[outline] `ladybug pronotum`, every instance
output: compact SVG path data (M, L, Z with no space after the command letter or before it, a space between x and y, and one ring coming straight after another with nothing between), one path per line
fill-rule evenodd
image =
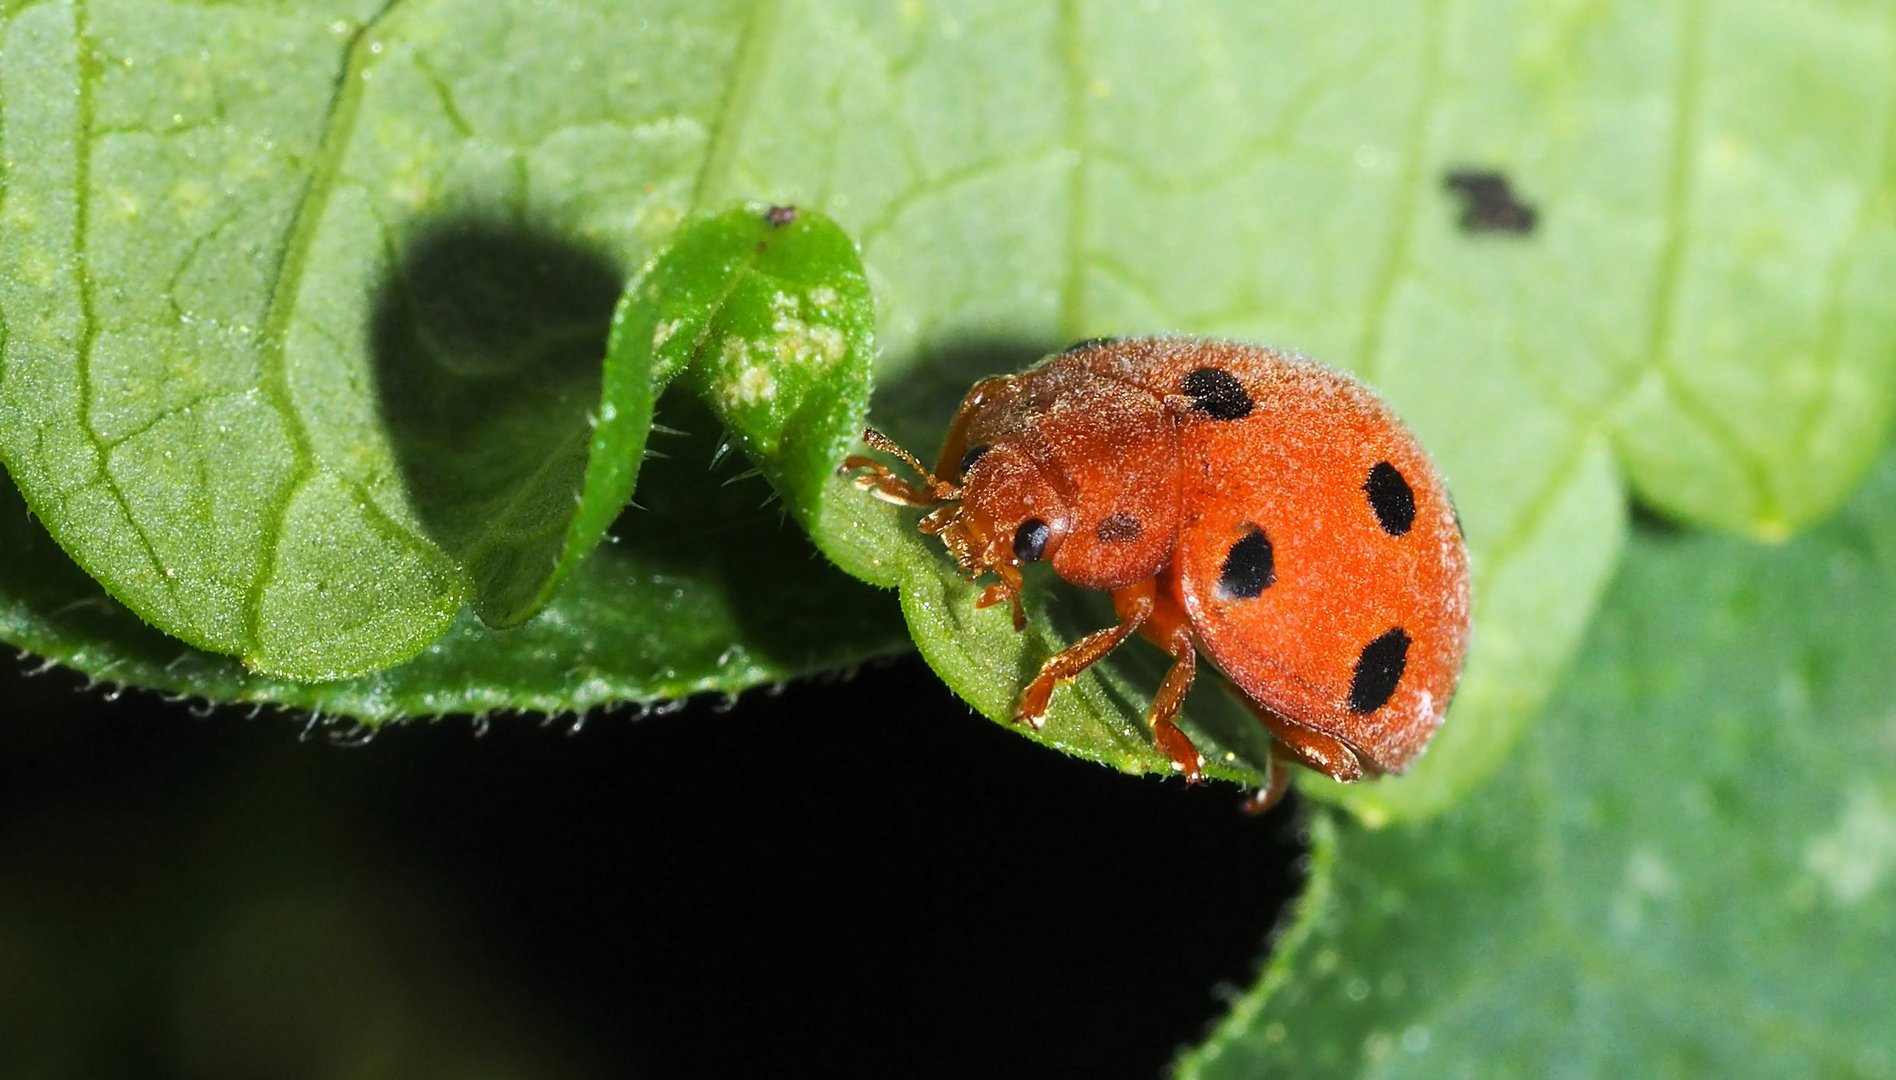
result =
M1374 394L1353 379L1301 357L1250 344L1174 337L1083 341L1019 375L991 377L973 387L952 423L933 473L877 431L865 432L867 445L902 459L922 477L918 487L870 457L852 456L844 464L862 488L897 504L931 508L920 529L939 538L967 576L995 575L976 605L1011 604L1016 628L1023 627L1021 565L1043 561L1074 586L1110 591L1119 623L1082 638L1047 660L1019 698L1014 720L1039 727L1054 690L1138 632L1173 658L1146 717L1156 744L1190 780L1200 779L1203 758L1175 721L1204 652L1276 740L1269 781L1253 806L1272 805L1284 792L1286 759L1346 782L1407 769L1440 724L1458 679L1468 639L1470 599L1465 545L1446 487L1419 444Z

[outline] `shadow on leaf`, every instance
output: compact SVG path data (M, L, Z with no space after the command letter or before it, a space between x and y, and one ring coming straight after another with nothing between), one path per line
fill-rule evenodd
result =
M1063 346L1020 338L988 337L953 338L925 351L899 374L878 377L870 409L870 422L880 426L931 467L935 464L935 456L959 405L977 380L992 375L1019 373Z
M563 237L507 219L470 217L433 222L412 231L377 299L372 326L372 346L381 410L405 484L426 533L472 575L476 611L490 624L511 624L533 614L558 555L587 463L590 412L598 407L606 335L625 276L610 258Z
M712 411L689 393L677 389L663 397L657 413L663 429L655 434L651 445L657 456L643 467L633 504L612 525L609 542L594 557L623 558L659 577L715 589L716 601L739 629L737 639L753 659L792 669L810 669L833 661L838 642L857 642L864 655L899 651L908 639L893 595L857 581L832 567L785 512L769 485L738 451L718 452L726 433Z

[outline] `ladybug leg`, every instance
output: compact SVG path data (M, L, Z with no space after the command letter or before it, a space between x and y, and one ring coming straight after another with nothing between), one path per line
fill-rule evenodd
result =
M1240 807L1245 813L1256 815L1265 813L1279 803L1288 790L1289 772L1287 763L1274 744L1267 772L1266 785L1251 794Z
M1146 719L1157 747L1178 766L1188 783L1201 782L1203 758L1189 738L1174 722L1195 679L1195 649L1187 613L1175 602L1160 601L1143 631L1144 635L1165 649L1174 659L1155 696Z
M1022 595L1023 579L1019 568L1002 564L990 568L1000 580L986 587L976 600L975 607L981 609L1004 603L1010 603L1013 628L1017 632L1024 631L1026 624Z
M1354 782L1375 771L1362 763L1353 749L1339 739L1289 721L1253 700L1240 694L1239 699L1270 731L1275 741L1270 787L1278 787L1278 757L1322 773L1341 783Z
M1014 381L1015 376L995 376L980 381L971 389L951 424L944 441L935 475L960 478L965 469L970 446L969 429L984 407L1003 394L1007 386Z
M937 500L918 490L909 482L897 476L886 465L865 455L850 455L844 459L839 472L857 474L850 478L858 488L895 505L914 507L931 507L937 505Z
M862 439L870 448L895 456L916 473L923 482L921 488L898 477L887 466L865 455L849 455L838 470L847 473L864 470L852 479L856 486L898 506L931 507L959 497L959 490L930 473L914 456L879 431L870 428L863 431Z
M1036 730L1042 726L1052 693L1058 684L1069 681L1124 642L1152 613L1154 602L1149 590L1144 596L1136 598L1120 609L1121 620L1118 625L1089 634L1048 659L1020 697L1013 719Z

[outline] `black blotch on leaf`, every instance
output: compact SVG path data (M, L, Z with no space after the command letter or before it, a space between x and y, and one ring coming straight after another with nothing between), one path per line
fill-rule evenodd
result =
M1256 598L1275 581L1273 548L1265 532L1255 524L1247 526L1246 534L1231 546L1223 563L1215 592L1218 598L1227 600Z
M1196 369L1185 376L1181 386L1183 393L1191 399L1194 407L1215 419L1225 421L1240 419L1250 414L1254 408L1254 402L1237 378L1218 368L1207 367Z
M1349 709L1358 714L1372 713L1386 704L1393 695L1406 668L1406 654L1412 640L1401 627L1386 631L1363 648L1355 667L1349 697Z
M1629 500L1628 517L1630 526L1638 533L1656 539L1676 539L1688 533L1688 527L1641 498L1635 496Z
M1475 169L1457 169L1444 174L1443 186L1461 199L1462 207L1458 220L1459 227L1466 233L1499 233L1525 236L1532 234L1538 223L1537 209L1518 198L1505 174L1496 171Z
M1372 467L1363 486L1369 502L1382 528L1391 536L1400 537L1411 529L1417 511L1412 490L1400 472L1390 462L1382 461Z

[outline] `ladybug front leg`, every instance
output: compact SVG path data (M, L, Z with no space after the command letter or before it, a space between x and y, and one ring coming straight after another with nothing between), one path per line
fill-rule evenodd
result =
M926 508L937 505L938 501L895 474L885 464L864 455L850 455L844 459L839 472L857 474L850 478L857 487L885 501L902 506Z
M862 438L871 448L895 456L916 473L922 482L921 488L895 475L891 469L873 458L863 455L851 455L845 458L838 471L845 474L862 470L853 480L857 487L889 502L910 507L931 507L959 498L960 492L953 484L947 483L925 469L915 457L881 432L872 428L863 430Z
M1042 726L1052 693L1059 684L1070 680L1115 649L1137 630L1152 613L1154 602L1149 588L1145 595L1136 598L1120 609L1121 620L1118 625L1090 634L1046 660L1035 678L1022 693L1014 714L1014 721L1038 730Z

